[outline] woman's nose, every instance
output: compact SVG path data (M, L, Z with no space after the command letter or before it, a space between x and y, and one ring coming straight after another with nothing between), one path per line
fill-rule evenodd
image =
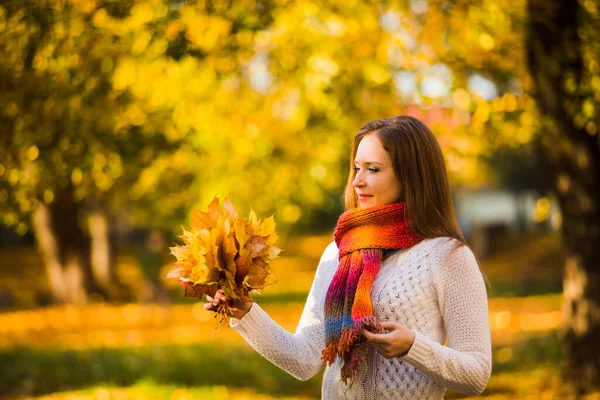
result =
M360 187L364 186L364 182L362 179L360 174L358 173L357 173L352 183L354 187Z

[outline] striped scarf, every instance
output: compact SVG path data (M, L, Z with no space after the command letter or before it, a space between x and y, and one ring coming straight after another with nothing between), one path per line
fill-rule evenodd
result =
M326 347L322 352L322 360L331 365L338 356L344 359L341 375L344 382L355 378L358 367L366 351L366 338L360 333L363 328L375 333L383 333L383 329L378 321L373 315L370 291L372 283L379 270L384 249L393 249L408 248L419 242L421 238L413 234L411 227L405 217L405 203L396 203L391 205L352 209L343 213L338 220L334 236L339 252L339 265L329 286L326 296L324 311L324 323Z

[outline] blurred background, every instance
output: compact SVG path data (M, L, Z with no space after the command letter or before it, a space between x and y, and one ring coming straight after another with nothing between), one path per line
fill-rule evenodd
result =
M71 399L319 399L322 372L307 382L299 382L257 355L226 323L222 325L202 308L205 301L184 298L181 285L161 278L174 263L167 247L177 243L193 207L205 210L212 197L229 195L241 216L253 209L262 218L274 215L284 251L273 265L278 282L254 298L286 330L294 332L320 256L343 209L340 198L348 175L350 142L365 122L401 114L414 115L434 131L446 156L459 222L489 281L489 308L493 342L493 375L482 397L498 399L599 398L600 334L600 150L598 142L600 87L600 3L596 0L574 2L530 0L401 0L397 1L219 0L191 1L145 0L4 0L0 6L0 374L0 398ZM466 398L449 391L446 398Z

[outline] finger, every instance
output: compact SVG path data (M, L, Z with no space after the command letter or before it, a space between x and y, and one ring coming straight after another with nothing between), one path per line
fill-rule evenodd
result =
M377 343L381 343L385 342L388 338L386 334L379 334L373 333L365 329L363 329L362 333L370 342Z
M213 304L211 303L205 303L204 306L205 309L208 310L212 310Z
M215 299L207 295L207 297L206 295L208 301L209 301L213 304L215 305L218 304L218 301Z
M369 331L365 329L362 329L361 333L366 337L368 341L375 341L377 340L376 335Z
M384 329L391 329L393 330L400 329L402 326L398 323L390 321L386 321L388 322L382 322L380 323L381 325Z

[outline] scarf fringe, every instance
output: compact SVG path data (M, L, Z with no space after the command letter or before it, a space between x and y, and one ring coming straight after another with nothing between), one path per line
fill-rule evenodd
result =
M358 342L361 336L360 330L354 328L347 330L343 331L340 339L338 343L338 356L342 357L351 350L354 345Z
M354 380L358 374L359 366L363 361L365 357L366 349L366 345L364 344L358 346L349 354L344 358L344 364L341 369L341 377L343 381L347 385L349 380Z
M373 333L380 334L384 332L384 330L379 321L373 316L369 316L362 318L358 321L356 321L355 325L356 329L360 332L365 329Z
M356 321L354 329L347 329L343 331L339 340L328 344L322 352L322 360L326 362L331 366L334 362L336 357L344 358L345 362L344 368L350 368L350 371L356 372L354 370L362 360L362 353L357 346L359 346L365 342L364 337L362 334L362 329L366 329L371 332L379 334L385 332L379 321L373 316L368 316Z
M338 347L336 342L328 344L325 349L322 352L322 358L321 356L322 361L327 362L328 365L331 366L335 360L335 359L338 354Z

